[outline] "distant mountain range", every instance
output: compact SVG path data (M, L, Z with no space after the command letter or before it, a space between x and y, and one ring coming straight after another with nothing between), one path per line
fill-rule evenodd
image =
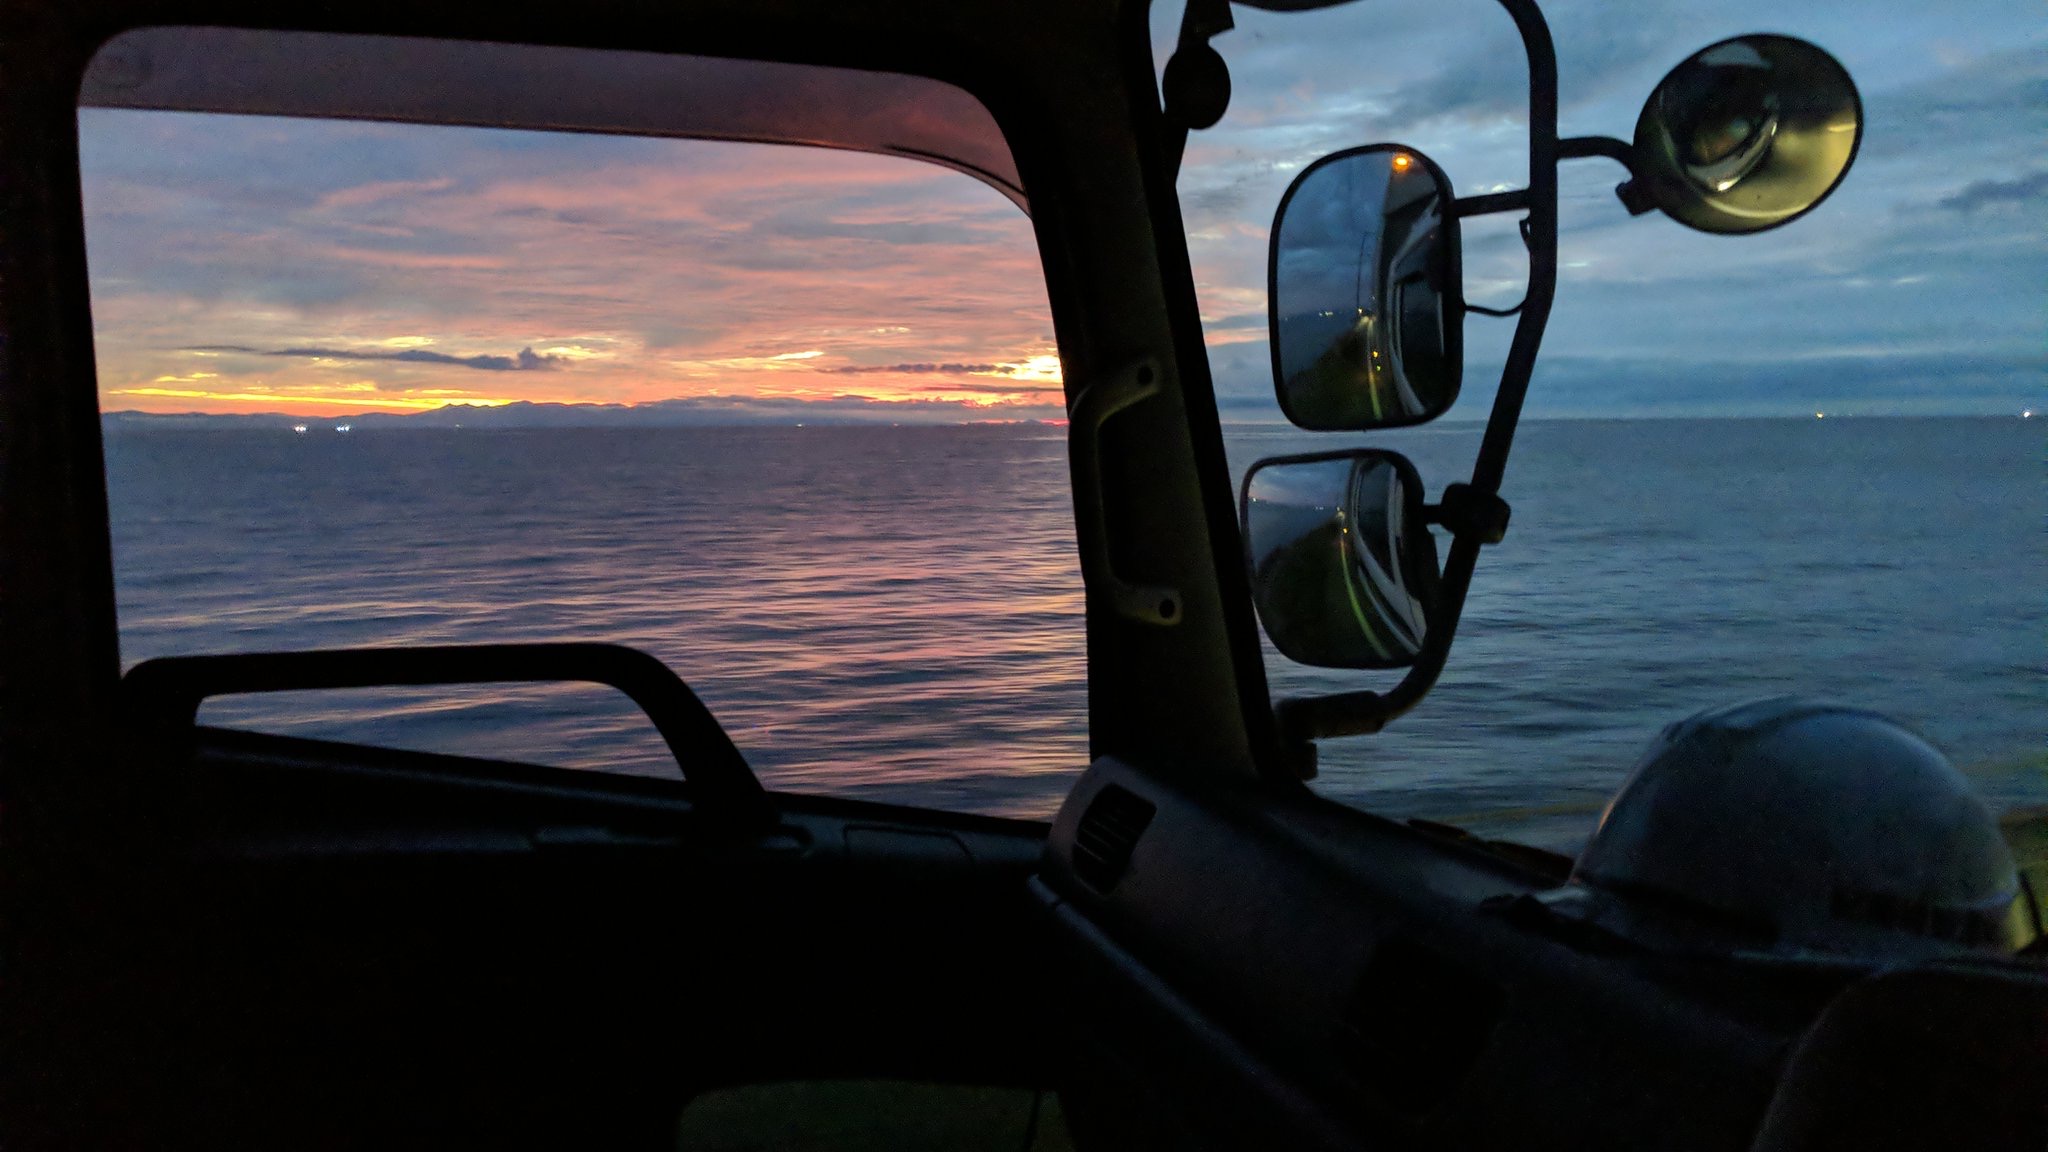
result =
M633 405L620 404L519 402L491 407L453 404L434 409L406 412L376 411L344 415L300 416L278 413L241 414L112 412L102 414L107 428L230 427L272 427L305 424L310 430L346 425L353 429L398 428L451 428L504 429L590 427L623 427L627 428L744 425L956 424L973 422L1059 420L1064 414L1055 406L993 410L970 409L958 404L924 401L880 401L852 398L817 401L727 397L667 400Z

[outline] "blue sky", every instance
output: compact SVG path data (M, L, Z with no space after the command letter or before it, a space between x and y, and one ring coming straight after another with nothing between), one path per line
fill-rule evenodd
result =
M1561 133L1630 136L1644 98L1668 69L1708 42L1761 30L1805 37L1835 53L1858 81L1868 119L1861 153L1846 181L1818 211L1779 230L1748 237L1703 236L1658 215L1630 219L1610 194L1622 171L1608 160L1571 161L1561 171L1560 289L1528 409L1532 415L1884 413L2013 413L2048 401L2048 13L2034 0L1982 2L1961 16L1951 6L1828 2L1685 4L1656 1L1559 3L1545 5L1560 57ZM1311 13L1278 14L1235 7L1237 27L1214 42L1233 70L1233 104L1221 125L1192 137L1180 185L1219 390L1227 415L1276 419L1264 331L1264 245L1273 207L1299 167L1337 148L1388 140L1419 148L1443 165L1461 195L1523 184L1525 67L1506 13L1488 0L1374 0ZM1466 280L1471 299L1503 306L1517 299L1524 265L1506 216L1467 225ZM1466 392L1452 418L1482 417L1513 322L1468 318ZM1178 3L1154 10L1154 46L1163 61L1178 26Z

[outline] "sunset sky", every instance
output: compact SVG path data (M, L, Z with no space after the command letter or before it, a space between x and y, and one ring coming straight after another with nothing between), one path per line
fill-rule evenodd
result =
M104 408L161 411L271 411L318 415L516 401L637 404L681 398L742 412L817 404L914 416L1058 415L1060 375L1029 219L1003 195L966 176L914 160L760 145L97 109L84 111L89 239Z
M94 109L80 112L102 409L333 415L519 401L675 404L705 417L949 420L1059 416L1059 367L1029 222L1004 196L966 176L908 160L753 145ZM1559 41L1564 132L1626 135L1656 78L1700 45L1742 31L1802 34L1840 55L1862 87L1870 125L1858 166L1828 205L1784 230L1746 238L1701 237L1658 217L1630 220L1610 196L1620 170L1604 161L1565 168L1559 301L1530 408L1534 414L2012 411L2042 402L2048 204L2048 25L2036 0L1990 0L1964 20L1923 4L1561 2L1546 6ZM1266 359L1263 264L1271 210L1296 170L1333 148L1391 139L1429 152L1464 194L1520 184L1521 69L1511 27L1494 4L1380 0L1297 17L1238 10L1239 28L1216 42L1232 65L1237 93L1226 121L1192 140L1180 185L1220 397L1228 417L1276 420ZM1506 305L1519 293L1520 252L1505 219L1467 231L1467 289L1473 300ZM1482 413L1511 323L1468 321L1467 399L1453 416ZM1177 7L1155 13L1155 41L1170 43Z

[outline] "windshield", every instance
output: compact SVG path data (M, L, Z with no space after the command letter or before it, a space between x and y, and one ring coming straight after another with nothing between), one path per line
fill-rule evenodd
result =
M1505 542L1483 552L1445 674L1423 704L1376 736L1320 741L1317 790L1345 802L1575 853L1619 781L1662 726L1705 707L1790 693L1879 709L1925 732L2002 811L2048 803L2042 710L2040 474L2041 286L2048 271L2043 33L2018 2L1966 21L1903 4L1875 20L1867 4L1642 6L1546 4L1558 51L1561 135L1627 135L1660 76L1704 45L1761 27L1815 41L1839 57L1861 86L1867 125L1857 165L1831 200L1791 226L1749 238L1702 235L1657 214L1631 219L1612 193L1624 171L1597 158L1562 165L1558 295L1502 491L1515 513ZM1461 197L1518 189L1526 184L1525 60L1512 24L1495 3L1374 2L1300 14L1232 7L1236 27L1211 41L1232 70L1231 108L1215 128L1191 134L1178 186L1230 462L1238 479L1260 457L1366 446L1392 448L1414 459L1430 499L1469 475L1515 321L1468 316L1462 395L1445 416L1423 427L1376 433L1304 432L1286 420L1274 398L1266 309L1268 228L1287 185L1320 156L1357 145L1394 142L1433 158ZM1518 303L1528 267L1514 212L1464 221L1463 286L1469 303L1503 310ZM1400 673L1315 670L1268 646L1265 659L1274 698L1391 687ZM1179 36L1180 4L1153 10L1154 57L1163 65Z

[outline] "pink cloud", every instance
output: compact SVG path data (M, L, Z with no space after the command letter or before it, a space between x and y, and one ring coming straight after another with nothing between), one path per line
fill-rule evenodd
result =
M336 190L320 198L318 208L325 210L356 207L381 201L407 198L445 190L453 185L453 179L444 177L435 179L416 181L390 181L374 182Z

